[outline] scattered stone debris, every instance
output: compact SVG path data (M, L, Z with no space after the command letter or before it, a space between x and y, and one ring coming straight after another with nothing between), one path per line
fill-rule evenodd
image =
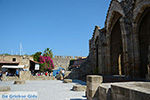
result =
M72 83L72 79L64 79L63 83Z
M72 89L74 91L86 91L86 86L84 85L74 85Z
M17 80L13 82L15 83L13 84L25 84L25 80Z

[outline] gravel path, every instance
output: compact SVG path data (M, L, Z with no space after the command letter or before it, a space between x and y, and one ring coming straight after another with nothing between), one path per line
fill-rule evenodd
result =
M3 82L0 81L0 85L5 86L9 86L11 87L11 91L36 91L38 94L39 100L85 100L87 99L83 96L85 96L85 92L81 92L71 91L73 85L77 83L62 83L62 81L56 80L44 80L40 81L25 81L27 82L23 85L15 85L14 86L13 81Z

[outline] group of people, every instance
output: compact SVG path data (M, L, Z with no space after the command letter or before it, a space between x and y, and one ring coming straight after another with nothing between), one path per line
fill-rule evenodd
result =
M45 72L40 72L32 73L33 76L52 76L52 73L47 71Z
M19 72L20 72L17 68L14 74L14 72L11 72L8 70L4 72L0 71L0 76L1 78L4 73L6 76L19 76Z

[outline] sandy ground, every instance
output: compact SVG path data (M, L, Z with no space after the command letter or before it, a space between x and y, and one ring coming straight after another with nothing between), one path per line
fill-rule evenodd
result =
M11 87L11 91L34 91L38 93L38 96L39 100L86 100L85 93L84 91L82 92L73 91L71 90L73 85L78 83L63 83L62 81L56 80L43 80L41 81L25 81L27 82L23 85L15 85L14 86L13 81L3 82L0 81L0 85L3 86L9 86Z

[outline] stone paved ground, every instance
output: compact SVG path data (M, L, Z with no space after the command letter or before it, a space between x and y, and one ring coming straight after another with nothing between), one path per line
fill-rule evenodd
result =
M38 93L39 99L40 100L86 100L85 93L86 92L79 92L71 91L72 86L77 83L62 83L62 81L54 80L44 80L40 81L26 81L26 83L22 85L15 85L14 86L13 81L5 82L1 82L0 80L0 86L9 86L11 87L11 91L36 91Z

